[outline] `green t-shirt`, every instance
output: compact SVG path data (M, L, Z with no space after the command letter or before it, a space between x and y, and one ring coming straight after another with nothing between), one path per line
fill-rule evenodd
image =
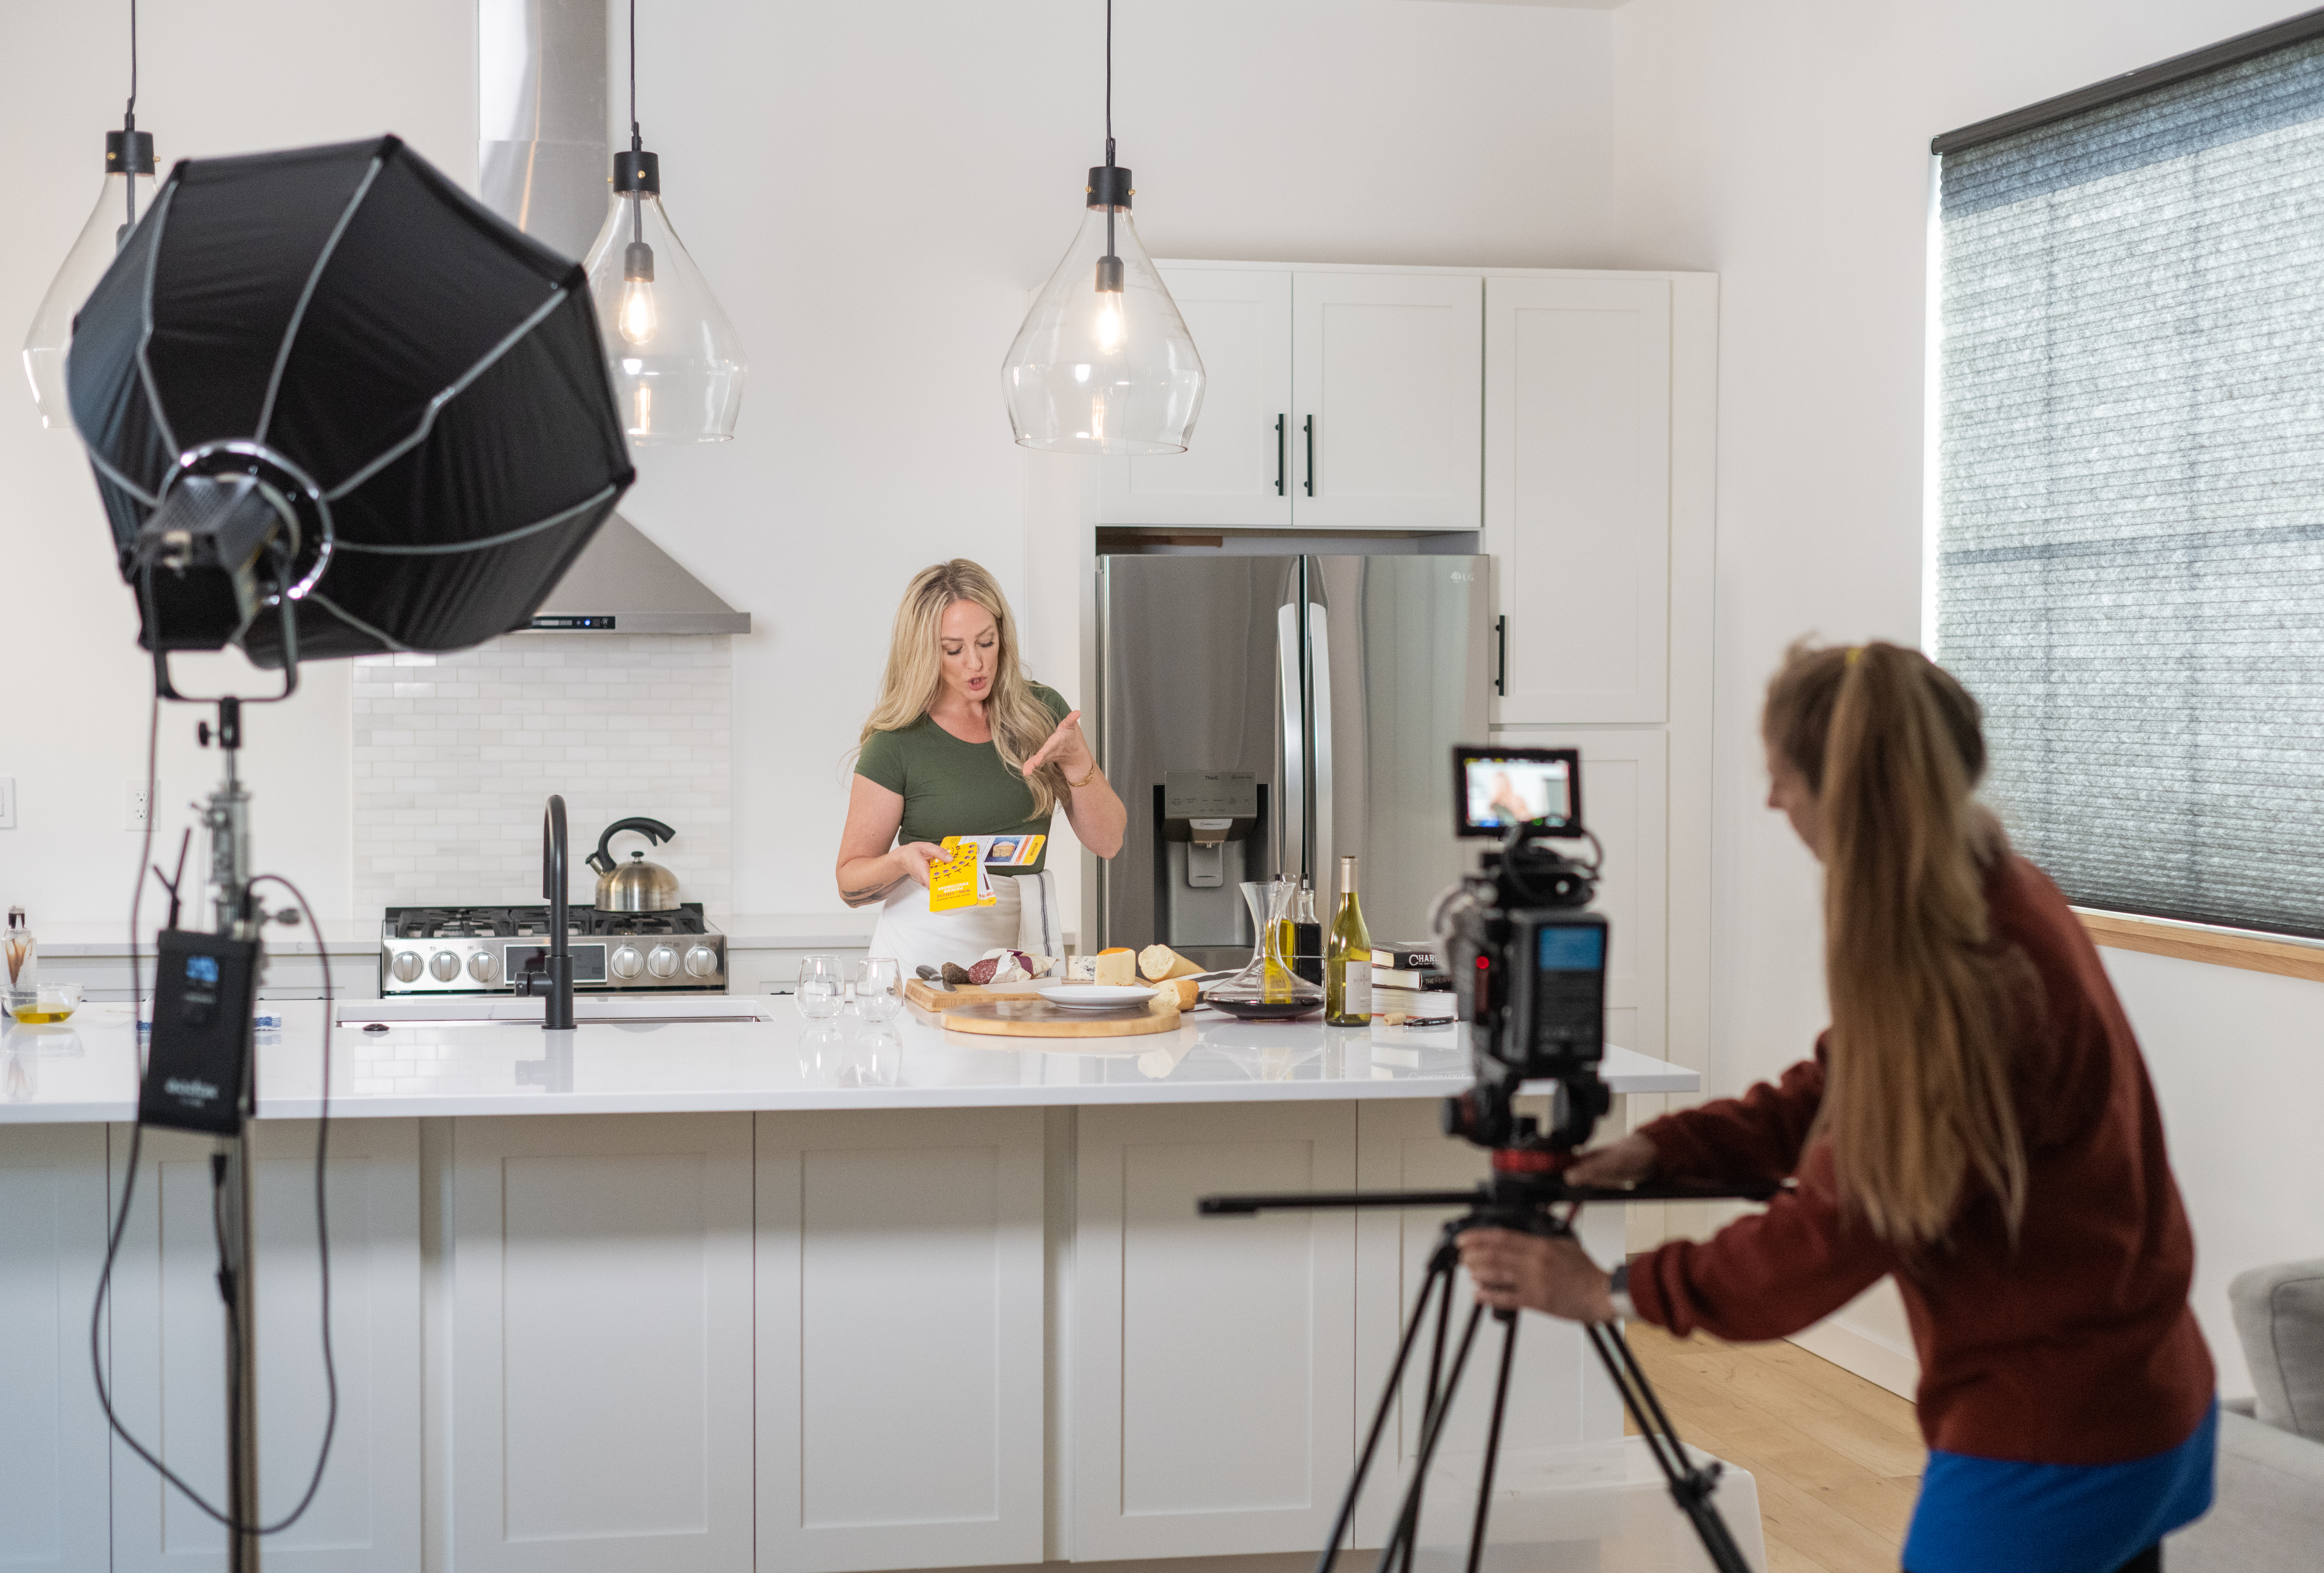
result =
M945 835L1049 834L1051 815L1034 817L1032 789L1001 760L994 742L968 743L954 736L925 713L918 722L896 731L874 732L862 745L854 772L901 796L906 801L898 841L940 843ZM1071 708L1056 691L1035 683L1031 692L1060 722ZM1010 874L1038 872L1046 864L1047 847L1031 868L991 871Z

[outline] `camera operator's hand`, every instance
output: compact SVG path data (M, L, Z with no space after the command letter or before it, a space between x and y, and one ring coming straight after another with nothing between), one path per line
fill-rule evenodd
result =
M1617 1318L1609 1290L1610 1279L1570 1237L1552 1238L1507 1229L1482 1228L1463 1231L1457 1238L1461 1258L1476 1286L1478 1301L1497 1310L1528 1308L1572 1320L1592 1323L1610 1322Z
M1653 1142L1642 1135L1634 1134L1580 1156L1564 1173L1563 1177L1572 1184L1613 1187L1639 1183L1650 1178L1655 1173L1658 1155Z

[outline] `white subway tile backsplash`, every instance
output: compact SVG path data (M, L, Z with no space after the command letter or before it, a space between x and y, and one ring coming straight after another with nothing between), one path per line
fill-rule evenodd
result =
M356 898L360 909L430 903L539 901L540 825L548 794L565 795L573 840L573 899L588 901L595 878L580 862L607 823L641 814L669 822L679 835L650 856L678 874L684 896L724 915L731 900L732 654L727 638L526 633L451 655L363 658L353 664ZM616 850L624 853L640 843L626 837Z

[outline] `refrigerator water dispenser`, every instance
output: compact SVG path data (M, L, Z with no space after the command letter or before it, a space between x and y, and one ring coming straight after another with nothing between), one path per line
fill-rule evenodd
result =
M1253 771L1167 770L1155 792L1153 860L1157 931L1170 946L1200 961L1203 952L1229 947L1248 951L1254 942L1238 887L1245 880L1260 877L1258 867L1264 837L1253 840L1264 821L1267 788Z

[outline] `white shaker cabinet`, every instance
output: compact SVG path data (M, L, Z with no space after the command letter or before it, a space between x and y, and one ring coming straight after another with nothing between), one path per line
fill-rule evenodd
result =
M1672 446L1672 281L1665 277L1495 276L1485 282L1485 444L1483 548L1494 557L1496 615L1502 620L1493 723L1660 722L1668 720Z
M752 1548L752 1115L738 1113L465 1118L453 1127L450 1510L453 1560L463 1573L750 1573Z
M1101 518L1108 523L1287 528L1294 520L1292 344L1293 276L1288 271L1219 268L1163 262L1157 268L1189 328L1206 372L1204 401L1188 449L1183 454L1103 460Z
M1321 270L1180 262L1157 264L1187 322L1207 373L1204 403L1186 454L1102 461L1098 523L1123 525L1416 531L1475 530L1480 520L1481 276L1452 271Z
M1355 1178L1355 1105L1337 1101L1084 1108L1078 1117L1070 1372L1072 1559L1081 1561L1309 1550L1321 1544L1352 1460L1354 1219L1348 1212L1288 1212L1219 1219L1196 1217L1196 1199L1210 1193L1349 1189Z
M94 1393L89 1363L89 1318L107 1229L106 1129L96 1125L14 1126L0 1135L0 1564L17 1573L103 1573L109 1568L107 1431ZM36 1076L38 1036L20 1032L0 1053L0 1070L12 1078Z
M1039 1108L760 1114L757 1127L758 1532L761 1568L826 1572L1041 1562L1044 1540L1044 1123Z
M288 1573L404 1573L420 1563L421 1461L419 1124L410 1119L334 1120L326 1161L333 1356L339 1406L328 1461L314 1502L297 1523L264 1541L263 1561ZM223 1505L226 1477L224 1316L217 1284L209 1138L149 1129L111 1291L111 1378L115 1411L134 1435L212 1503ZM314 1215L314 1121L264 1121L254 1129L261 1512L270 1522L295 1505L309 1482L327 1410L319 1339L321 1283ZM227 1565L225 1532L116 1440L113 1452L112 1567L118 1573L222 1573ZM115 1197L118 1198L130 1127L114 1127ZM88 1382L85 1354L72 1377Z
M1293 518L1297 526L1330 529L1463 530L1478 529L1480 508L1480 278L1458 273L1349 271L1298 272L1294 279L1292 458L1296 480Z

